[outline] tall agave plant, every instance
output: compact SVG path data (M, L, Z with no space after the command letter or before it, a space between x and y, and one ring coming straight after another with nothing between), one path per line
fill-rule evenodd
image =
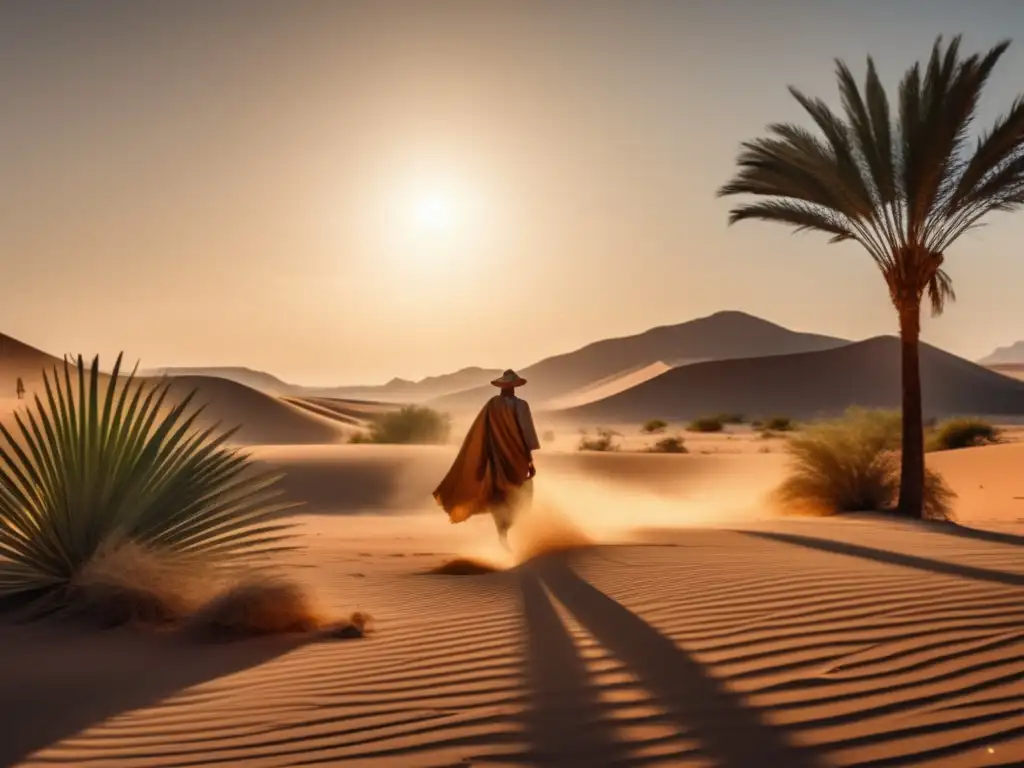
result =
M225 445L234 432L195 428L202 407L188 413L195 391L173 406L167 400L170 382L153 382L122 376L120 354L107 382L101 374L97 357L87 372L81 355L74 364L65 358L62 375L55 366L52 379L44 373L45 402L36 394L32 409L15 415L15 428L0 428L0 597L59 594L102 548L129 542L164 554L205 556L221 562L287 548L288 525L280 521L278 513L294 505L278 503L277 476L254 470L249 457Z

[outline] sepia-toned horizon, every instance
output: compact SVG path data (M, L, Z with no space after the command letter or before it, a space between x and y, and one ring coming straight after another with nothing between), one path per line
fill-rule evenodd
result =
M897 2L869 7L837 2L733 2L712 3L358 3L182 2L145 5L122 2L0 4L0 97L5 117L0 144L0 250L3 254L0 331L50 352L124 353L149 367L241 365L307 384L363 384L446 373L468 366L518 367L596 340L739 309L793 329L855 339L896 332L896 319L874 265L860 249L766 225L726 226L729 204L713 195L733 169L738 144L776 120L804 120L786 85L837 102L832 58L841 57L861 76L867 54L874 56L890 92L905 67L927 56L935 35L963 33L966 50L984 49L1024 26L1024 6L1007 1L971 8L951 2ZM926 320L923 340L973 360L1024 337L1022 216L995 216L955 245L946 264L961 299L939 320ZM981 108L979 126L986 126L1024 87L1013 75L1024 66L1024 31L996 70Z

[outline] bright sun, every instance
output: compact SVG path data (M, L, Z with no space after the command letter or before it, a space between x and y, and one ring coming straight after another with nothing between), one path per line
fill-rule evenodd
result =
M430 232L443 232L451 229L454 223L456 211L452 199L441 193L436 192L422 196L416 201L413 211L414 222L420 230Z

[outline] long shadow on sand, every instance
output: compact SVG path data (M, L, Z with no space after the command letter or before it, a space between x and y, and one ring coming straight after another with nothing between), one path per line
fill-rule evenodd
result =
M923 525L929 530L945 535L1013 546L1024 546L1024 536L1005 532L974 528L949 522L935 522L923 521Z
M83 632L64 627L17 627L0 624L0 766L14 766L32 754L120 714L151 705L185 689L261 664L296 648L296 640L277 639L225 644L194 644L178 639L148 637L120 631Z
M736 533L843 555L940 574L996 583L1013 586L1024 586L1024 575L962 564L953 563L879 549L853 543L813 537L797 534L763 531L747 531L737 530Z
M534 679L547 674L561 679L559 693L564 697L574 695L584 713L594 694L588 694L580 661L573 650L571 662L566 645L572 642L554 610L540 622L537 617L538 606L544 587L602 644L630 669L680 728L700 742L701 752L722 768L747 768L751 766L785 766L789 768L810 768L819 764L810 753L786 742L784 734L762 720L757 711L710 674L695 659L637 615L577 575L560 557L549 561L532 563L521 573L524 580L524 608L534 611L534 618L527 617L531 648L558 648L559 664L530 655ZM562 765L614 765L616 751L606 744L595 746L605 757L589 762L582 753L565 754L573 745L565 732L577 723L563 721L557 733L551 725L531 728L542 752L562 750ZM543 696L554 683L549 680L539 687L536 720L545 715ZM591 729L587 735L593 740L596 729Z
M601 706L595 686L588 681L586 669L543 584L530 571L524 571L520 580L522 607L527 630L528 683L534 704L527 713L525 728L535 750L529 755L531 764L556 766L576 764L594 766L607 765L620 749L609 737L607 729L603 726Z

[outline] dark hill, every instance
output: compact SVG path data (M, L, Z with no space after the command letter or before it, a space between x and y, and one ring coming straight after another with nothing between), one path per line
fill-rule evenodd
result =
M636 335L597 341L575 351L547 358L518 372L530 381L523 395L540 406L544 401L613 375L660 361L673 365L698 360L716 360L789 354L830 349L849 344L847 340L815 334L797 332L739 311L722 311L709 316L670 326L657 327ZM435 400L433 404L443 408L477 407L494 390L484 385Z
M705 362L679 367L617 395L576 408L558 412L557 416L576 421L613 423L636 422L651 418L685 420L719 412L740 412L750 417L780 414L803 419L837 415L852 405L882 408L900 407L900 354L898 338L885 335L829 350L801 354ZM920 350L925 415L939 417L956 414L1024 415L1024 384L923 343Z

